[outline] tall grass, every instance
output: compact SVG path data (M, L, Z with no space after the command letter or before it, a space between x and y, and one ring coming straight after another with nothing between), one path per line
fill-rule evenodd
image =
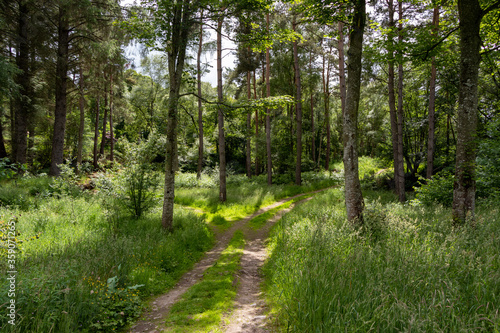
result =
M16 286L16 304L17 314L15 327L7 323L8 317L0 316L0 331L8 332L109 332L124 326L139 315L146 299L151 295L161 293L175 285L177 279L213 244L213 237L202 218L181 207L176 207L174 218L174 232L170 234L161 229L161 209L159 205L149 213L138 219L121 214L117 215L119 230L110 226L112 212L105 212L101 196L87 195L69 196L65 193L55 196L49 195L36 198L37 204L31 204L26 211L20 205L0 207L0 226L4 227L11 218L17 217L18 247L16 266L17 273ZM0 261L2 271L1 290L8 291L6 252L1 252ZM0 302L4 307L10 300L5 291L0 294ZM3 237L2 246L6 245Z
M201 209L207 213L207 219L215 224L227 226L227 221L232 221L240 219L254 212L262 207L273 203L283 198L338 184L339 180L336 174L332 174L324 172L312 173L303 173L303 184L300 186L292 184L276 184L268 186L267 181L263 176L253 177L249 179L242 175L232 175L227 178L227 201L222 204L219 200L219 190L217 180L204 174L200 181L196 181L196 174L183 174L176 177L176 185L175 202L183 205Z
M366 230L354 230L346 221L342 190L333 189L318 195L309 202L297 207L276 225L270 245L271 256L265 267L266 283L278 327L283 331L298 332L366 332L370 331L391 332L407 331L418 332L492 332L500 330L500 217L498 213L498 202L479 209L477 221L473 226L457 229L452 228L449 210L439 206L429 207L402 205L389 201L371 200L367 208L367 223L373 227Z

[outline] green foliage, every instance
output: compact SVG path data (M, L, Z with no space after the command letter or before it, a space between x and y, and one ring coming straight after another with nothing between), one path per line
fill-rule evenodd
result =
M499 306L496 300L500 289L499 275L500 259L497 254L500 227L498 209L491 206L478 208L478 224L455 230L449 220L449 211L437 205L415 207L396 203L374 203L370 209L369 218L383 223L385 237L381 237L375 242L358 231L345 221L344 199L341 190L333 189L325 193L317 195L309 202L299 206L283 217L274 229L270 244L271 257L265 267L266 287L272 306L271 314L279 331L296 332L365 332L369 331L392 332L410 331L421 332L441 331L458 332L495 331L500 328Z
M388 232L388 223L389 223L386 210L379 201L367 204L363 212L363 223L361 227L361 235L367 238L368 240L376 242L384 240L387 236Z
M17 163L11 163L9 159L10 158L0 158L0 181L7 179L10 179L19 174L17 173L23 172L27 170L26 165L21 165Z
M52 187L54 183L53 179L45 175L33 176L26 172L22 177L16 178L12 180L2 182L0 189L0 206L10 207L12 208L16 207L24 211L26 211L36 206L42 197L50 196L54 194L54 190Z
M78 185L79 178L76 174L74 170L70 165L67 160L66 163L58 165L60 172L59 177L55 177L52 186L51 184L52 191L54 195L63 196L68 196L75 197L79 195L81 191Z
M447 171L443 171L437 174L436 174L430 179L424 180L422 177L419 182L420 186L415 188L416 196L416 200L426 205L441 204L446 207L451 207L453 199L453 192L454 176L451 172Z
M481 197L487 197L492 194L500 192L500 120L495 118L486 125L486 137L479 142L477 161L477 185L478 195Z
M174 286L177 280L213 243L213 237L202 218L181 207L176 208L173 233L165 233L160 226L161 206L137 219L121 216L119 233L113 232L108 226L102 196L98 193L91 195L80 195L73 197L66 195L37 195L37 205L30 205L28 210L21 212L18 207L0 207L1 230L8 231L4 227L11 216L17 216L16 230L18 242L16 264L17 272L16 308L18 314L15 328L7 324L7 316L0 317L1 332L111 332L121 328L139 315L147 298L152 294L158 294ZM34 194L43 189L43 194L52 191L50 177L23 177L16 181L26 192ZM94 179L102 192L104 187L112 191L115 179L112 174L102 175ZM1 260L0 267L3 273L0 287L7 291L6 260ZM7 293L0 296L0 304L8 303ZM174 259L168 257L175 253Z
M133 163L128 166L124 172L124 187L125 197L124 206L137 218L141 216L146 212L155 206L157 202L155 192L160 183L158 175L151 170L150 164L142 163Z
M160 152L158 150L162 145L163 137L154 132L149 135L149 139L131 148L128 153L129 158L127 167L123 172L122 184L123 188L119 195L123 197L123 202L125 206L135 217L139 217L152 208L157 203L155 192L161 183L158 175L154 170L153 161Z
M96 302L98 311L90 328L93 331L103 332L115 330L133 322L142 312L143 306L137 289L145 285L137 285L124 288L118 288L117 284L119 280L118 275L107 279L107 284L98 280L92 280L91 276L85 281L94 287L91 291L91 295L96 295L92 299Z

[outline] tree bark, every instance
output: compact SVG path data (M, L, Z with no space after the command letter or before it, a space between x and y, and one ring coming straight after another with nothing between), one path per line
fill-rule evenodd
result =
M347 85L346 108L344 116L343 129L344 157L343 155L345 175L345 197L347 217L349 221L358 224L362 224L364 204L359 178L358 161L357 131L361 78L363 36L366 18L365 5L365 0L357 0L356 2L350 34L350 44L348 54L348 68Z
M467 216L474 217L476 184L475 176L476 170L476 141L478 94L477 90L480 59L480 47L481 43L480 32L480 26L483 13L478 0L458 0L460 35L460 79L457 118L457 131L456 164L452 211L454 223L465 223Z
M170 42L172 46L168 48L168 62L169 80L170 84L167 117L167 131L165 177L164 196L162 216L162 225L165 230L173 231L173 218L175 190L175 173L178 168L177 151L178 153L177 139L178 102L180 95L180 88L182 81L182 74L184 69L186 50L190 29L193 23L191 19L191 4L189 0L185 0L176 2L172 24L172 29Z
M99 127L100 107L100 95L97 96L96 111L96 115L94 133L94 137L93 158L93 168L97 170L99 166L98 165L98 147Z
M201 179L201 173L203 166L204 143L203 142L204 137L203 130L203 119L202 121L203 112L201 96L202 96L201 83L201 59L203 40L203 24L200 22L199 42L197 56L197 79L198 101L198 121L199 137L198 158L197 175L197 179ZM202 11L200 21L203 22L203 13Z
M339 64L339 75L340 91L341 103L342 115L345 111L346 95L346 88L345 67L344 44L344 35L343 33L344 25L343 21L338 23L339 38L338 42Z
M251 111L247 111L247 124L246 145L246 167L247 177L251 179L251 137L250 139L251 131ZM247 73L247 98L249 102L251 98L251 73L249 70Z
M27 141L28 121L31 101L29 96L30 88L30 82L29 53L30 52L28 31L29 25L29 9L27 1L21 1L19 5L18 32L18 41L16 59L17 68L21 71L16 76L16 82L19 87L19 94L15 98L14 130L11 141L12 143L14 161L21 164L25 164L27 160Z
M63 155L66 124L67 104L67 76L69 64L69 28L68 15L65 7L61 4L59 8L58 29L58 44L56 66L55 102L55 108L54 127L52 144L51 163L49 174L53 176L57 176L61 173L58 165L63 163Z
M433 176L434 161L435 139L435 106L436 84L436 61L435 56L432 57L431 72L431 76L429 86L429 103L428 120L429 124L428 131L428 138L427 161L427 165L426 178L429 179ZM433 9L433 35L436 35L439 27L439 8L438 6Z
M255 174L257 177L260 173L259 152L259 112L257 108L255 111ZM253 81L254 97L255 101L257 99L256 78L256 73L254 69L253 76Z
M399 137L398 132L398 123L396 105L395 82L395 76L394 65L395 61L394 54L394 34L395 24L394 17L395 9L393 0L389 0L388 3L389 27L388 46L388 91L389 107L391 127L391 135L393 152L394 168L394 172L395 190L399 197L400 184L399 186L400 178L398 174L399 170L399 166L398 141Z
M302 111L301 82L299 62L298 55L298 44L295 39L293 42L293 50L294 70L295 74L296 96L296 158L295 181L295 185L301 185L301 168L302 146ZM296 31L296 20L294 14L292 25L294 31Z
M272 185L272 172L271 139L270 110L266 109L265 125L266 135L266 141L267 163L267 181L268 185ZM266 96L270 98L270 56L269 47L266 50L266 67L265 74L266 92ZM269 31L270 18L268 13L266 17L267 30Z
M403 149L403 73L403 60L402 51L399 51L400 53L398 69L398 112L397 122L398 128L397 134L398 136L397 145L398 143L398 153L397 166L398 170L397 175L400 179L396 183L399 187L397 191L400 203L406 201L405 190L405 181ZM402 29L403 15L402 5L402 1L398 1L399 13L398 39L400 46L403 41Z
M110 156L109 158L112 163L114 160L114 140L113 119L113 106L114 108L113 101L113 75L114 74L110 73L110 77L109 98L109 114L110 134Z
M108 110L109 107L108 102L108 94L106 84L107 84L106 79L107 79L105 74L105 78L104 99L104 112L102 130L101 138L100 153L101 156L104 156L105 151L106 135L107 128Z
M222 27L223 21L222 17L218 19L217 26L217 78L218 104L218 128L219 134L218 136L219 142L219 199L222 203L226 201L226 161L225 142L224 115L222 109L223 96L222 75Z
M329 91L330 83L330 75L331 65L330 60L326 60L326 71L325 68L325 56L323 59L323 85L325 116L325 123L326 135L327 143L326 141L325 166L325 170L329 170L330 166L331 146L331 135L330 112L330 89ZM332 54L332 46L330 46L328 53Z
M3 115L2 114L2 110L0 110L0 158L3 158L7 157L7 153L6 151L4 139L3 132L3 128L2 119Z
M79 131L78 136L77 159L77 167L79 171L82 163L83 141L83 137L85 124L85 108L84 85L84 80L83 69L84 68L80 67L80 73L79 90L80 94L79 103L80 114Z
M312 81L311 79L310 92L310 105L311 111L310 109L311 125L311 132L312 141L311 143L312 159L314 166L316 163L316 154L315 137L316 139L315 133L314 112L314 86ZM309 65L311 78L313 73L312 62L313 57L313 53L311 50L310 55L310 63Z

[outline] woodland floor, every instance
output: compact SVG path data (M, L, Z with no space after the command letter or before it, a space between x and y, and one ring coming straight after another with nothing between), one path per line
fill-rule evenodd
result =
M256 212L236 222L227 230L223 232L216 232L216 243L213 249L207 252L203 258L189 271L184 274L173 289L151 301L149 310L128 331L132 333L146 332L153 333L159 333L167 329L165 325L165 319L170 309L190 287L200 281L206 270L216 262L236 231L241 230L245 237L246 243L241 261L241 267L234 282L239 283L233 311L228 314L221 325L221 331L229 333L240 332L270 332L266 303L261 291L262 276L260 270L267 256L265 243L271 228L280 218L297 204L307 201L310 197L297 202L288 208L279 211L262 227L257 230L252 229L246 224L252 219L286 202L303 195L303 193L292 197L285 198L260 209ZM324 190L319 190L310 193L316 193Z

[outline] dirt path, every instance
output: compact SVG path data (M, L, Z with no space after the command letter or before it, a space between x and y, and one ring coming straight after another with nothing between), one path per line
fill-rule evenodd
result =
M274 208L304 194L300 194L295 196L282 199L268 206L262 208L251 215L234 223L226 232L216 234L216 243L213 249L207 252L202 259L189 271L184 274L174 288L165 294L159 296L150 303L150 310L145 313L139 321L135 323L129 331L131 333L147 332L152 333L161 332L165 318L172 305L192 286L198 282L203 276L205 270L212 266L226 247L236 231L241 229L246 231L246 235L247 245L242 260L241 282L240 289L243 282L247 283L247 278L256 278L261 279L258 273L260 259L254 262L244 258L251 258L255 256L262 258L262 263L265 258L265 252L264 241L269 231L271 223L262 228L253 235L251 231L247 228L243 229L246 223L258 215L262 214ZM244 301L239 299L241 293L238 292L237 304L243 304ZM255 287L260 289L260 282L256 282ZM255 318L260 319L258 314ZM244 332L253 332L244 330ZM241 332L239 331L230 331L233 332ZM320 191L310 192L315 193Z
M296 205L311 199L311 197L300 201L287 208L280 211L266 223L266 225L258 230L253 230L247 227L243 229L246 241L247 241L241 261L241 268L238 277L240 283L235 301L235 309L228 320L229 324L224 327L226 333L246 332L251 333L255 333L270 332L266 329L267 317L267 308L261 292L261 285L263 278L260 270L267 257L265 242L273 225L278 221Z

